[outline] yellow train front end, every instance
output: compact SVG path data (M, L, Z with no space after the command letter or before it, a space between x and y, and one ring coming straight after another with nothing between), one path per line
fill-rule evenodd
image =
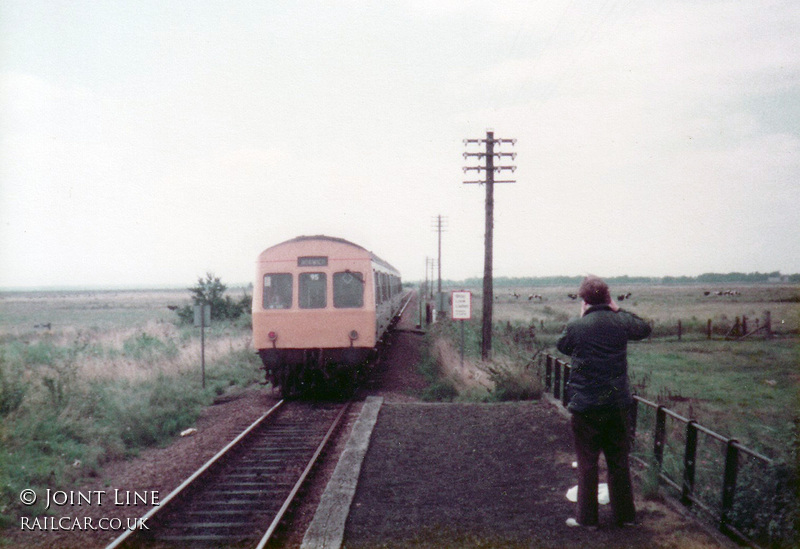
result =
M382 305L380 279L389 274L377 275L374 256L365 249L341 239L317 236L297 238L269 248L259 255L253 298L253 343L263 362L268 382L279 387L286 397L306 393L311 389L352 386L360 366L370 359L383 332L379 326L378 311Z

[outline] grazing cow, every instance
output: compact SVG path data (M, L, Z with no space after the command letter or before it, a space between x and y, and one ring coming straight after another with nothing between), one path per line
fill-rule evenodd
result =
M626 298L625 294L621 294L617 296L618 301L622 301Z
M569 298L573 299L571 300L576 300L578 296L575 294L569 293L571 294L567 294Z

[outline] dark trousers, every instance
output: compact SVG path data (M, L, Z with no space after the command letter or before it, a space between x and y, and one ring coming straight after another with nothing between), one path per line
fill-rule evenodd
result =
M583 525L598 525L598 464L600 451L604 454L608 471L608 482L610 501L615 523L621 525L635 520L635 511L629 467L629 441L627 409L611 409L573 414L571 421L578 463L578 522Z

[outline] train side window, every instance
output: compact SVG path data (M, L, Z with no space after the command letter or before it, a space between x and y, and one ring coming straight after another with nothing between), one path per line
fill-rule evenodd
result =
M301 273L299 276L299 306L303 309L310 309L325 308L327 304L327 285L325 273Z
M358 308L363 307L364 301L364 284L363 275L358 272L345 271L334 273L333 278L333 293L334 307L339 308Z
M272 273L264 275L263 301L263 309L286 309L291 308L292 300L292 274L286 273Z

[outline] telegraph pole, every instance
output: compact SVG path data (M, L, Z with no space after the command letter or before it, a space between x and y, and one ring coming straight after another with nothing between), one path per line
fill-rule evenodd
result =
M465 181L464 184L486 184L485 215L485 253L484 257L482 343L481 354L483 361L491 357L492 342L493 278L492 268L493 256L493 229L494 183L516 183L512 180L495 180L494 173L506 170L514 171L516 166L495 165L495 156L501 163L503 157L510 157L513 161L517 153L494 152L494 144L501 145L507 143L512 145L516 144L516 139L509 139L495 138L493 131L487 131L485 139L464 139L465 146L472 144L485 144L485 152L467 152L463 153L465 160L470 157L476 157L480 160L485 158L485 166L467 166L463 168L465 173L470 170L480 171L485 169L486 175L486 180Z

